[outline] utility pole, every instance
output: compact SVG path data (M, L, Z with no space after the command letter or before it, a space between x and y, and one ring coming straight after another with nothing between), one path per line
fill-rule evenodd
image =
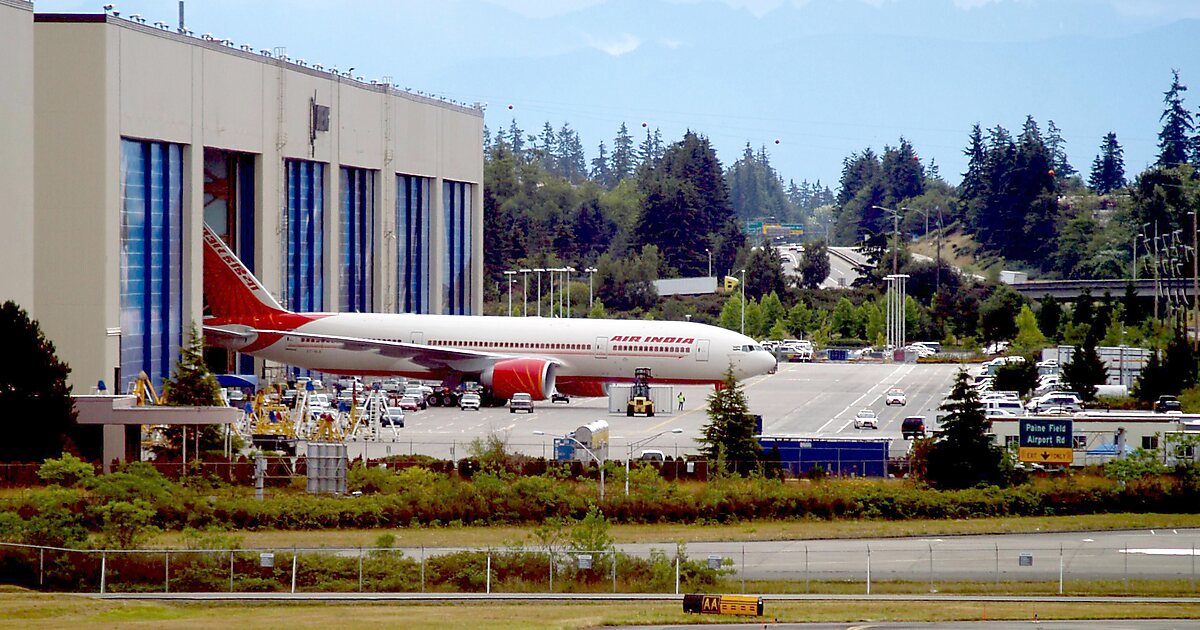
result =
M1193 334L1192 341L1193 349L1196 349L1197 339L1200 335L1200 266L1198 266L1198 251L1197 211L1190 212L1192 219L1192 252L1193 272L1192 293L1193 319Z
M937 207L938 219L938 231L936 243L936 259L937 257L935 272L935 294L940 294L940 279L942 262L941 253L942 237L944 229L943 222L942 211L939 204Z

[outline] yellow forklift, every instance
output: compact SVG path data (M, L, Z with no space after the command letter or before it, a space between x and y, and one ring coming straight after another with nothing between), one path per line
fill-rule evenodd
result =
M635 368L634 379L630 389L630 397L627 404L627 416L632 417L637 414L641 414L652 418L655 414L654 403L650 395L650 389L649 380L651 376L650 368Z

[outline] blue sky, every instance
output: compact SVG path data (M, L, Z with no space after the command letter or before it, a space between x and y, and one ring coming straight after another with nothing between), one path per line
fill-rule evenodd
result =
M329 67L355 68L355 74L465 101L487 103L487 122L493 130L513 118L529 133L568 122L579 131L590 158L600 140L608 144L623 121L638 135L644 122L673 141L689 128L711 137L725 166L737 159L744 145L765 146L784 179L819 179L835 188L843 156L868 146L877 150L908 137L924 161L936 160L944 177L956 184L964 167L962 152L972 123L1018 129L1029 113L1043 126L1052 119L1063 131L1072 164L1086 173L1104 134L1114 130L1125 149L1127 172L1134 174L1154 160L1162 97L1175 67L1192 86L1188 108L1200 112L1200 0L449 0L420 2L372 0L188 0L187 25L194 31L264 48L286 47L290 56ZM114 1L120 12L175 24L178 4L173 0ZM103 2L40 0L34 6L39 12L98 12Z

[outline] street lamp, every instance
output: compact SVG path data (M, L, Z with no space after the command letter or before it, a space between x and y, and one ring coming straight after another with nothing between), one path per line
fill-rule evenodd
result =
M885 212L892 216L894 224L893 237L893 275L898 274L898 263L897 252L899 245L899 237L898 224L902 213L907 211L907 207L902 207L897 210L888 208L881 206L875 205L871 207Z
M744 268L740 270L741 278L742 299L741 312L741 334L744 335L745 331L745 310L746 306L745 285L745 275L746 271Z
M517 271L513 270L507 270L502 273L506 276L508 283L508 316L512 317L512 287L515 280L514 276L516 275Z
M570 276L578 270L573 267L569 266L565 268L566 270L566 281L564 286L566 287L566 314L568 318L571 316Z
M708 259L708 272L707 276L712 278L712 254L711 249L707 248L705 249Z
M521 268L519 270L523 277L523 308L522 313L523 317L528 316L527 300L528 290L528 274L532 270L528 268Z
M642 440L630 443L628 446L629 450L629 456L626 460L625 465L625 485L624 490L627 497L629 494L630 459L632 459L634 449L646 444L659 437L668 433L679 434L684 430L680 428L675 428L667 431L663 431Z
M583 270L589 275L589 312L591 311L593 304L593 274L598 270L594 267L588 267Z
M541 318L541 274L546 270L543 268L537 268L532 270L537 274L537 316Z
M604 465L603 461L598 458L594 452L574 437L569 435L551 435L551 437L562 439L568 439L572 441L585 451L597 464L600 470L599 487L599 497L601 502L604 502L605 493L604 482L605 476ZM544 431L538 430L534 430L532 435L543 436L547 435Z

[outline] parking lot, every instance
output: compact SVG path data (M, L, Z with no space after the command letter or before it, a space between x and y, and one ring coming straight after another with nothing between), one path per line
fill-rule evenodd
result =
M752 378L743 383L751 413L762 415L766 434L782 434L893 437L892 456L902 455L908 447L900 435L901 420L908 415L925 415L931 424L944 394L949 391L958 365L799 363L781 364L776 374ZM471 442L493 434L504 440L510 450L536 456L551 456L553 436L566 434L591 421L604 418L610 425L610 458L628 457L628 445L662 432L667 433L639 447L659 449L669 456L696 452L702 426L706 423L706 401L712 387L679 387L686 399L684 411L650 418L608 414L606 398L574 398L568 404L537 401L533 413L510 413L507 408L485 408L479 411L462 411L456 408L435 408L407 414L405 428L399 430L394 441L350 445L352 458L367 449L371 457L413 453L443 458L467 456ZM878 413L879 430L853 428L854 413L867 407ZM909 402L905 407L884 407L883 394L893 386L903 389ZM681 434L669 433L676 428L683 429Z

